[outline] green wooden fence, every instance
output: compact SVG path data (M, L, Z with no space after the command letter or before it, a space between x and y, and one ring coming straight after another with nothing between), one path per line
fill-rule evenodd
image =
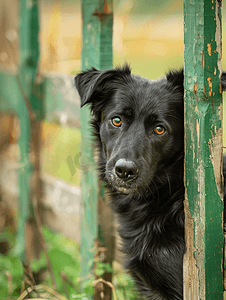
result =
M20 163L18 171L19 181L19 188L20 192L19 203L20 212L19 217L19 225L17 243L15 251L19 254L21 254L22 260L25 261L25 247L26 225L32 214L30 199L30 182L32 170L32 166L29 158L31 139L31 121L35 122L43 116L42 104L40 98L37 94L40 88L37 82L37 72L39 57L39 45L38 40L39 26L38 5L38 1L33 0L30 6L27 1L20 1L20 30L19 57L19 66L17 74L11 75L13 74L0 73L0 87L1 91L0 102L0 107L1 111L13 112L17 114L20 120L20 129L21 133L19 141L20 151Z
M91 272L94 265L89 263L93 261L93 256L97 260L101 251L97 250L105 247L104 255L105 257L104 262L112 264L114 246L113 225L113 221L112 214L109 209L106 202L97 179L96 165L93 158L93 152L90 146L92 140L90 124L90 113L89 108L83 108L80 113L81 125L82 143L81 148L84 166L82 175L81 184L83 199L81 222L81 272L82 278L86 278ZM87 0L82 0L83 29L82 65L82 71L92 67L102 70L112 68L112 36L113 14L112 0L95 0L91 1ZM111 289L105 285L104 290L105 299L111 299ZM96 289L94 299L101 299L99 289ZM111 281L111 272L103 276L106 280ZM101 237L104 237L104 241L101 242ZM84 286L86 280L82 282Z
M221 68L221 1L195 0L184 0L184 17L185 25L184 29L185 49L185 131L186 135L185 166L185 188L186 240L187 250L184 267L184 299L204 299L213 300L222 299L223 295L223 240L222 217L223 206L222 189L222 100L220 80Z
M222 101L219 76L221 71L221 1L213 0L184 0L185 32L185 121L186 141L185 184L186 188L185 199L186 233L187 252L184 261L184 299L206 299L210 300L223 299L223 264L222 195ZM14 112L20 117L21 130L20 143L21 157L19 173L20 179L20 203L21 209L18 238L17 250L25 260L25 229L27 220L31 214L30 205L30 179L32 168L28 158L31 135L31 119L38 120L43 118L51 105L53 96L55 105L63 106L62 94L53 95L50 88L51 78L44 78L41 85L38 80L37 69L39 56L38 33L38 0L32 0L32 6L27 0L20 0L20 54L19 58L20 66L17 74L0 73L0 110L4 112ZM106 249L106 261L112 261L113 237L112 222L107 231L102 218L98 217L98 206L105 209L111 221L113 216L108 212L102 189L96 179L95 164L90 146L90 132L88 122L90 115L87 108L81 109L82 155L84 169L82 177L83 209L81 231L82 278L86 278L90 273L93 266L89 262L93 260L93 256L98 256L97 249L100 245ZM83 24L82 70L92 67L103 69L112 68L112 35L113 5L112 0L96 0L90 1L82 0ZM105 238L105 244L100 243L100 231ZM110 300L111 292L106 289L105 294ZM29 107L34 111L35 115L31 116ZM99 295L95 293L95 299L99 299ZM39 96L33 92L39 90ZM110 240L106 239L110 232Z

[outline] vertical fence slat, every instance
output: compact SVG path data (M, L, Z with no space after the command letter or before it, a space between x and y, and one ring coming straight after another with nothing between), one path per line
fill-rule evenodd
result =
M33 94L38 65L39 53L39 44L38 39L39 27L38 4L38 0L33 0L29 1L25 0L20 0L20 9L19 13L20 23L19 69L19 73L17 77L17 84L18 82L20 92L18 96L19 97L18 114L20 121L20 134L19 145L20 149L19 178L19 187L20 191L19 202L19 225L17 243L15 251L21 255L23 261L25 261L26 229L31 213L30 192L31 194L30 186L32 167L29 157L31 137L31 127L28 107L33 108L37 111L37 98Z
M98 236L98 202L103 201L103 199L100 195L100 185L98 188L96 165L93 158L92 143L93 139L91 134L90 121L90 115L89 108L83 107L80 114L81 124L82 143L81 147L83 166L81 185L83 202L82 204L81 227L81 277L86 278L90 275L92 266L88 262L92 261L95 254L94 250L95 241ZM82 0L83 26L83 36L82 59L82 70L85 70L94 67L101 70L112 68L112 24L113 20L112 5L112 0L107 1L103 0ZM109 294L109 298L107 298L105 293L105 299L110 299L110 292Z
M184 260L184 299L210 299L219 300L223 298L223 241L222 218L223 205L222 196L222 100L220 80L221 68L221 1L213 0L184 0L185 28L185 116L186 147L185 154L185 232L187 251Z

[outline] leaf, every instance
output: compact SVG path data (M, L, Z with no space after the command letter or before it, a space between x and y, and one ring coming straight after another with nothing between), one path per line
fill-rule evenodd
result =
M83 283L83 290L87 296L93 296L94 292L94 288L92 284L93 280L91 279L86 281Z
M58 286L61 287L62 287L62 280L60 274L61 271L65 271L67 266L74 269L74 273L79 276L79 262L73 259L69 254L62 251L58 249L52 249L49 251L49 255L50 259L56 280Z
M103 269L97 269L96 268L95 273L98 277L101 277L105 272L105 270Z

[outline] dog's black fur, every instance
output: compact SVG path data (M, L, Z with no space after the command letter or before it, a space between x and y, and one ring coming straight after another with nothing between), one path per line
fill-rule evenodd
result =
M185 250L184 233L184 212L183 208L184 192L183 174L184 164L184 103L183 70L169 72L164 79L152 81L131 74L129 65L123 67L105 71L100 71L93 68L76 76L75 83L81 98L81 107L90 102L94 117L92 123L100 150L100 172L111 192L111 205L119 220L119 232L123 242L123 251L125 255L125 266L135 279L141 292L147 299L158 300L183 299L183 255Z

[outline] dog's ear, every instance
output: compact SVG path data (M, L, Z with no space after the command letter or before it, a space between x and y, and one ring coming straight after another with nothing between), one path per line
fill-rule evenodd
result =
M95 113L101 109L101 105L108 100L112 93L116 90L118 85L122 84L122 83L131 73L130 67L126 64L121 68L119 68L102 71L92 68L86 71L79 73L75 78L75 84L81 99L81 107L89 103L93 103L92 104L91 108L95 115Z
M172 84L172 86L177 88L178 89L183 93L184 89L184 70L182 69L178 71L174 70L169 71L166 76L168 82Z
M225 91L226 89L226 71L223 71L221 77L222 92L223 91Z
M97 83L98 79L101 79L101 75L103 75L103 71L100 71L94 68L92 68L90 69L85 71L78 74L75 78L75 84L77 89L80 96L81 102L81 107L82 107L86 104L91 102L91 99L94 92L96 83Z

